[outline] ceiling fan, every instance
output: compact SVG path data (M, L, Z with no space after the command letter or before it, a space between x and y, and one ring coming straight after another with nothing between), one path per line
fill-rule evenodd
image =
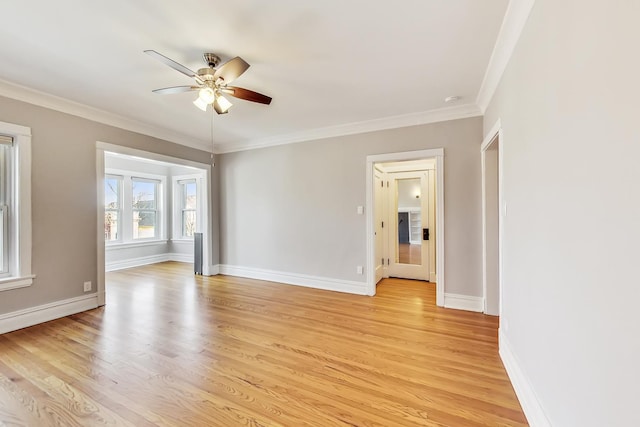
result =
M236 57L219 66L220 57L212 53L204 53L203 58L208 67L199 69L197 73L165 56L153 50L145 50L144 52L176 70L195 79L196 84L191 86L176 86L153 90L154 93L163 94L170 94L194 91L198 91L199 95L193 104L205 112L208 105L212 105L214 110L219 114L227 114L232 104L223 94L227 94L237 98L268 105L271 103L272 98L262 94L239 87L229 86L227 85L244 73L251 66L240 57Z

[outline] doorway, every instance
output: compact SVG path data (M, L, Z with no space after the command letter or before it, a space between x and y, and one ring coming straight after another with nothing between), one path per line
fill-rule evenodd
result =
M212 264L211 253L211 195L211 169L210 165L101 142L96 142L97 204L99 208L97 222L97 259L98 275L97 279L98 305L105 305L105 273L108 260L110 269L126 268L131 266L171 260L193 262L193 233L202 233L202 274L209 275Z
M381 278L393 276L436 282L436 303L440 306L444 306L444 241L436 236L444 236L444 172L444 149L439 149L367 156L367 283L369 295L375 295L376 285Z
M429 179L429 174L433 175L434 162L432 158L414 161L383 163L377 165L383 172L387 185L381 196L387 206L385 218L387 225L387 245L377 248L382 258L386 257L386 264L387 268L385 277L393 277L428 281L432 281L430 265L430 256L435 236L432 216L429 215L429 206L435 202L431 199L433 192L430 188L434 178Z
M498 121L481 146L482 176L482 226L483 246L482 250L483 256L483 289L484 313L491 315L500 315L501 311L502 267L502 223L500 209L503 205L502 198L502 132Z

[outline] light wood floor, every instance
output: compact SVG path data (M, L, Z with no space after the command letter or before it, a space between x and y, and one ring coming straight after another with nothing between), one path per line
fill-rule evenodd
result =
M377 297L358 296L230 277L193 277L187 264L165 263L107 274L107 306L0 336L0 426L150 426L154 425L183 426L283 425L288 426L518 426L527 424L497 353L497 318L435 307L435 284L395 279L380 283Z

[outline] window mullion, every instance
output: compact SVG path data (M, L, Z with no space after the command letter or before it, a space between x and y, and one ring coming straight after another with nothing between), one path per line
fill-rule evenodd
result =
M123 221L122 220L123 235L123 242L131 241L133 237L133 211L132 180L130 176L124 176L123 180L122 203L122 208L121 206Z

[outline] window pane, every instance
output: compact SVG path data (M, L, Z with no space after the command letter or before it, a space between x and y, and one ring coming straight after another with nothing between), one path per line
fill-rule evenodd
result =
M8 162L10 146L5 144L0 144L0 204L7 204L8 196L9 185L8 180L9 176L8 171Z
M9 163L11 146L7 144L0 144L0 273L8 273L9 269L9 246L8 237L10 233L8 232L9 228L8 215L10 199L10 194L11 190L9 180Z
M3 242L0 245L0 272L2 273L6 272L5 269L5 262L4 258L5 252L5 226L4 228L5 220L5 215L4 207L0 207L0 242Z
M119 208L120 200L119 194L120 192L120 179L115 177L105 177L105 191L104 189L105 196L105 208L117 209Z
M182 225L183 223L182 229L182 233L184 237L193 237L194 233L196 229L196 212L191 210L183 210Z
M183 185L183 209L196 209L196 182L189 182L184 184Z
M119 236L118 223L118 212L114 211L105 211L105 241L113 241L118 240Z
M132 179L132 186L133 208L136 209L156 209L156 202L157 182Z
M156 212L142 211L133 211L133 238L136 239L148 238L152 238L156 236L155 229L156 231Z

